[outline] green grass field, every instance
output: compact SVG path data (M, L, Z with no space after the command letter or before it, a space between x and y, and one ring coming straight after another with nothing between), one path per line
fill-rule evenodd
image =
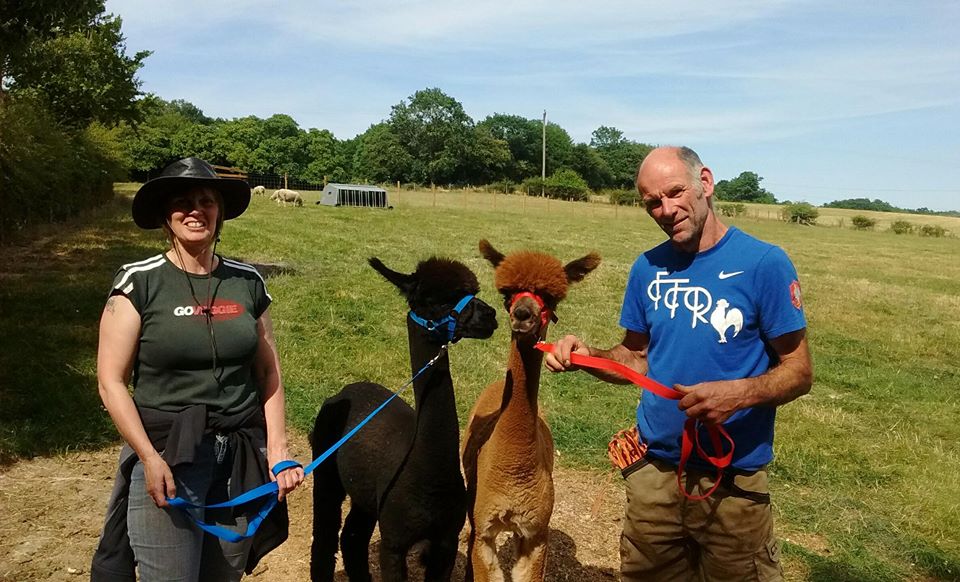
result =
M817 377L811 394L781 409L777 425L776 460L771 468L777 522L790 579L828 581L960 580L960 370L960 238L933 238L823 226L801 227L765 219L762 212L731 222L746 231L783 247L792 257L801 276ZM264 198L255 199L246 215L227 224L219 252L255 263L285 263L291 271L268 278L293 427L306 432L322 401L346 383L366 378L396 388L408 378L404 303L396 291L365 264L374 255L396 270L412 270L418 260L434 254L460 259L474 269L483 284L481 297L499 309L489 265L478 256L477 240L487 238L502 251L531 248L553 253L565 261L596 249L604 261L561 305L550 338L572 331L597 346L611 345L622 337L617 321L627 271L638 253L664 239L651 220L637 209L468 192L402 192L392 197L393 211L315 206L316 192L305 193L305 208L281 207ZM95 375L97 321L115 268L163 250L160 235L138 231L129 219L127 195L112 205L72 223L38 231L30 244L0 248L0 460L9 463L22 456L56 454L68 449L101 447L119 438L97 399ZM631 423L638 394L632 389L601 384L584 374L544 375L540 392L564 465L606 470L605 445L611 434ZM508 333L503 327L487 342L465 340L452 348L451 358L462 421L480 389L504 373ZM952 233L960 232L960 219L940 219Z

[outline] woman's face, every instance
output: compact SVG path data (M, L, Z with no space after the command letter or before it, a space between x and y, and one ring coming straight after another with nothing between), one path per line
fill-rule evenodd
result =
M217 225L221 210L220 197L215 190L203 187L196 187L169 198L166 205L166 219L174 238L184 245L190 246L197 245L211 245L216 237Z

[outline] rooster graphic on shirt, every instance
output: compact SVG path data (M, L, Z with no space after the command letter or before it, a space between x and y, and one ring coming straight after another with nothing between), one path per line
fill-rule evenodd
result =
M710 323L718 333L720 337L719 343L727 343L726 333L728 329L733 328L733 335L730 337L735 337L739 333L743 326L743 314L738 308L728 309L729 305L728 300L720 299L716 302L716 308L710 316Z

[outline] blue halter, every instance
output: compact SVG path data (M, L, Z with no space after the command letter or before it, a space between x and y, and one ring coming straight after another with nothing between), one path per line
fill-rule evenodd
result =
M417 315L411 310L408 315L413 321L430 332L436 332L446 325L447 329L446 336L446 341L454 344L454 339L456 326L459 315L469 302L473 300L475 296L471 294L467 294L459 301L449 314L438 320L427 320Z

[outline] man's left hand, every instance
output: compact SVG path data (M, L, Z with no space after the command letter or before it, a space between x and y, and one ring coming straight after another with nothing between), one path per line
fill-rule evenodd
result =
M684 394L678 405L679 409L685 412L689 418L696 418L707 424L720 424L724 422L736 411L749 406L743 393L741 381L717 381L715 382L705 382L690 386L675 384L674 389Z

